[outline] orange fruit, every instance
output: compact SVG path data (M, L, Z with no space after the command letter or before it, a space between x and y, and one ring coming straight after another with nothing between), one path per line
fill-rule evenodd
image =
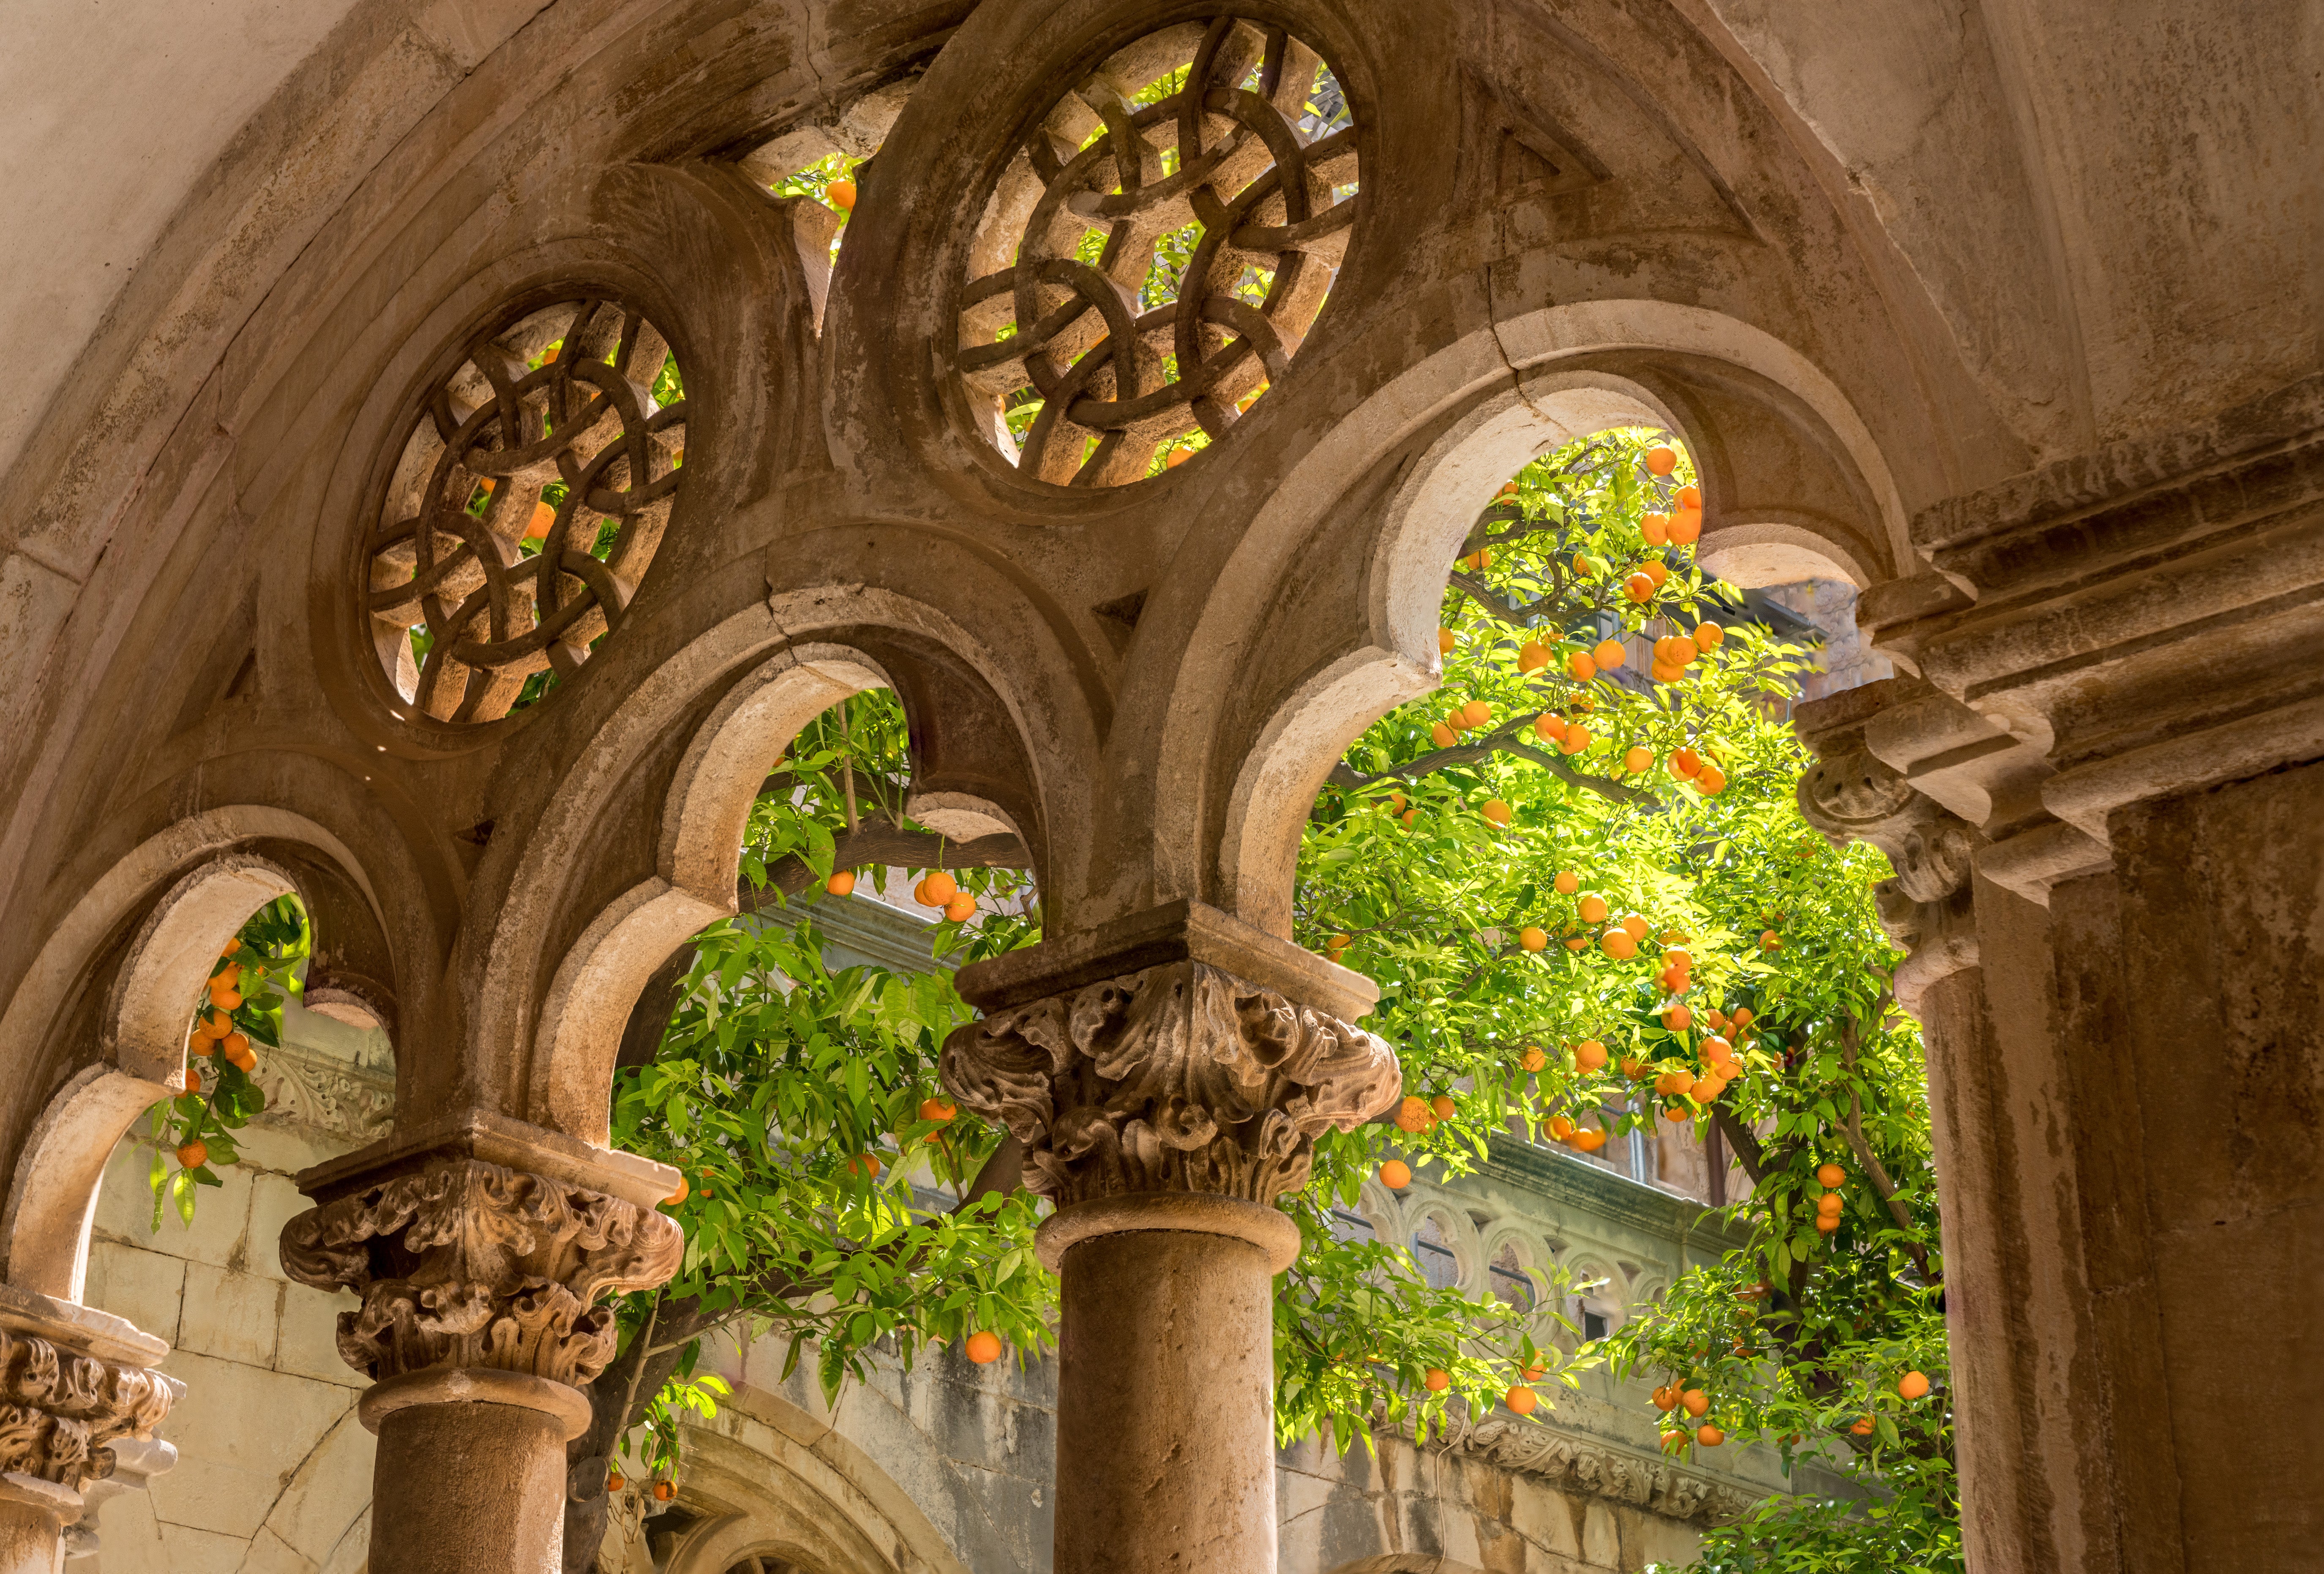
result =
M1562 716L1554 713L1544 713L1536 718L1534 728L1537 738L1546 742L1559 742L1563 741L1571 724Z
M1518 662L1521 674L1528 674L1546 667L1554 655L1549 648L1537 642L1528 641L1521 647Z
M1669 653L1666 658L1672 665L1683 667L1696 660L1701 653L1694 641L1683 636L1674 636L1670 641Z
M1587 749L1593 741L1593 737L1587 727L1578 723L1570 723L1565 735L1559 746L1562 753L1573 754Z
M1504 1397L1503 1403L1509 1411L1519 1415L1528 1415L1535 1411L1538 1404L1538 1397L1530 1387L1520 1385L1509 1388Z
M1673 544L1683 546L1692 545L1699 540L1702 527L1702 515L1699 509L1682 509L1672 518L1668 530L1668 539Z
M1682 748L1673 752L1670 760L1670 768L1674 775L1683 778L1691 778L1699 772L1702 766L1702 759L1691 749Z
M1546 1065L1546 1056L1538 1046L1529 1046L1521 1054L1519 1063L1524 1071L1530 1072L1541 1071Z
M1596 895L1583 896L1577 906L1579 916L1584 923L1596 924L1605 920L1609 910L1605 899Z
M1637 774L1645 771L1651 766L1653 756L1650 750L1642 746L1634 745L1624 753L1623 761L1625 769L1631 774Z
M176 1156L182 1168L189 1170L200 1167L206 1164L208 1155L207 1145L198 1138L181 1145L176 1151Z
M1852 1424L1849 1430L1852 1434L1858 1436L1870 1436L1875 1429L1874 1418L1867 1414Z
M1626 594L1635 603L1642 604L1652 599L1655 592L1655 581L1644 573L1634 573L1626 579L1624 585Z
M1733 1013L1731 1018L1733 1026L1738 1029L1745 1027L1754 1020L1756 1014L1749 1007L1740 1007Z
M1450 1375L1442 1369L1431 1367L1425 1370L1424 1380L1425 1387L1432 1392L1443 1392L1449 1388L1451 1383Z
M1687 1389L1683 1392L1682 1402L1688 1414L1699 1418L1705 1414L1710 1405L1710 1402L1706 1393L1699 1389Z
M1697 1429L1696 1440L1703 1447L1716 1447L1723 1443L1725 1434L1717 1425L1706 1423Z
M184 1068L181 1085L183 1091L191 1094L198 1094L201 1088L201 1079L199 1067L189 1064Z
M1406 1096L1400 1102L1395 1123L1399 1129L1407 1133L1416 1134L1426 1131L1433 1123L1427 1103L1417 1096Z
M668 1480L656 1480L651 1488L651 1494L657 1501L667 1502L671 1501L675 1495L674 1482Z
M609 1493L622 1491L626 1484L625 1477L619 1469L611 1469L608 1473L605 1485Z
M678 1177L678 1183L675 1191L662 1201L664 1206L676 1206L686 1201L690 1192L690 1182L682 1171Z
M1526 952L1536 953L1545 950L1550 939L1545 930L1534 926L1527 926L1520 930L1518 937L1520 946ZM1537 1050L1527 1054L1538 1054Z
M1636 954L1636 940L1625 930L1618 927L1608 930L1601 938L1600 944L1608 954L1617 960L1628 960Z
M246 1036L237 1031L230 1033L224 1038L218 1041L218 1052L231 1062L239 1063L243 1058L251 1054L250 1041Z
M981 1365L991 1363L999 1358L1001 1353L1001 1342L997 1334L990 1330L980 1330L971 1333L964 1343L964 1352L972 1362Z
M1607 1063L1608 1051L1601 1042L1591 1039L1583 1041L1574 1049L1576 1063L1582 1071L1590 1072L1600 1069Z
M1644 917L1636 914L1626 916L1620 922L1620 926L1628 932L1634 943L1644 942L1651 927Z
M1607 1132L1599 1128L1586 1128L1576 1132L1573 1145L1582 1152L1594 1152L1602 1147L1607 1140Z
M830 181L825 189L825 194L830 204L843 210L852 211L856 200L857 188L853 180L842 179Z
M942 913L946 920L956 924L964 922L974 916L977 909L974 896L964 891L956 894L951 901L945 904Z
M918 899L925 906L942 907L958 894L958 887L953 877L942 870L936 870L926 876L917 891Z
M1185 462L1192 456L1194 450L1181 446L1173 449L1166 461L1166 468L1175 468Z
M213 987L209 994L211 1005L223 1011L231 1012L243 1003L243 998L240 993L230 988L223 989Z
M1440 625L1437 637L1438 647L1441 654L1451 654L1456 647L1457 640L1452 631Z
M1572 560L1573 572L1578 577L1588 578L1595 574L1595 566L1586 556L1577 554Z
M1692 1009L1683 1003L1671 1006L1663 1015L1662 1019L1665 1027L1674 1031L1682 1031L1690 1026L1692 1019Z
M1898 1383L1897 1390L1900 1395L1908 1401L1915 1401L1926 1395L1930 1390L1930 1379L1917 1369L1907 1372Z
M1820 1214L1815 1220L1815 1226L1819 1232L1826 1235L1836 1232L1841 1220L1835 1216Z
M1618 670L1623 666L1627 653L1626 647L1618 640L1608 639L1596 645L1591 653L1591 658L1598 670L1604 672Z
M1692 636L1697 645L1706 650L1718 648L1724 641L1725 631L1720 625L1711 621L1704 621L1697 626Z
M1405 810L1398 817L1401 823L1407 826L1412 825L1416 819L1418 812L1416 808Z
M1577 653L1568 658L1567 668L1570 677L1578 682L1589 682L1596 676L1596 665L1592 658L1583 653Z
M955 1104L943 1098L932 1097L923 1100L918 1109L921 1120L940 1123L948 1123L955 1118L958 1111Z
M1506 827L1512 822L1512 809L1504 800L1491 799L1482 805L1480 812L1483 817L1495 825Z
M1432 742L1438 748L1450 748L1457 742L1457 735L1452 727L1443 721L1432 724L1430 734Z
M1655 1080L1655 1088L1657 1094L1667 1097L1681 1095L1691 1083L1690 1074L1683 1072L1666 1072L1657 1075Z
M557 510L545 501L536 502L533 513L526 527L523 539L534 541L545 539L556 522Z
M1661 1441L1665 1449L1674 1450L1683 1446L1686 1435L1683 1431L1666 1430L1660 1433Z
M221 949L220 953L221 958L229 958L236 954L241 948L242 943L236 936L228 939Z
M1679 1401L1680 1391L1675 1385L1665 1385L1655 1388L1651 1396L1652 1402L1657 1409L1667 1412L1676 1407Z
M825 882L826 893L835 896L843 897L852 894L857 879L852 870L842 870L834 872Z
M1715 796L1721 791L1726 784L1726 778L1715 765L1706 764L1695 778L1694 786L1704 796Z
M1657 513L1646 513L1642 516L1640 525L1642 534L1648 544L1659 546L1666 544L1669 538L1670 520L1667 516Z
M1644 456L1645 465L1650 474L1658 476L1666 476L1672 474L1676 465L1678 456L1670 446L1657 446L1647 450Z
M1410 1168L1403 1160L1390 1159L1379 1165L1379 1177L1383 1184L1392 1191L1401 1191L1410 1184L1412 1178Z
M1392 815L1401 815L1407 808L1408 800L1401 790L1391 792L1388 802L1389 810Z
M1642 566L1640 571L1651 583L1655 589L1659 590L1667 581L1669 571L1667 565L1657 558L1650 558Z
M1480 699L1472 699L1463 706L1466 725L1471 728L1480 728L1489 725L1493 718L1490 704Z
M1708 1105L1716 1100L1724 1089L1724 1083L1715 1077L1706 1077L1692 1082L1687 1091L1687 1096L1698 1105Z
M1569 934L1564 941L1568 951L1578 953L1587 948L1590 941L1586 935L1577 934Z
M1840 1193L1834 1192L1827 1192L1816 1198L1816 1211L1823 1217L1836 1217L1843 1210L1844 1200Z
M1707 1061L1717 1063L1728 1061L1731 1054L1731 1046L1728 1040L1716 1035L1705 1037L1701 1045L1702 1050Z
M1781 938L1773 929L1762 932L1758 943L1763 951L1772 953L1781 949Z
M1438 1119L1451 1119L1458 1109L1455 1102L1449 1095L1438 1094L1429 1100L1430 1109Z
M1674 495L1678 506L1684 509L1700 509L1702 505L1702 495L1699 488L1693 485L1685 485L1679 488Z
M875 1155L865 1153L850 1157L843 1166L844 1173L852 1176L860 1174L867 1179L875 1178L882 1167L881 1159Z
M1547 1124L1547 1128L1554 1140L1566 1141L1572 1137L1578 1128L1571 1118L1562 1114L1551 1118Z
M1579 875L1573 871L1566 870L1556 873L1554 879L1554 888L1560 894L1572 895L1579 888Z
M1827 1162L1819 1165L1815 1172L1816 1178L1820 1184L1829 1189L1836 1190L1845 1183L1846 1173L1842 1166L1835 1163Z

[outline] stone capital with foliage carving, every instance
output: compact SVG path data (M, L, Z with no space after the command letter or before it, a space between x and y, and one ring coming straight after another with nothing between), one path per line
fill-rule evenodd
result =
M940 1070L946 1088L967 1107L1006 1126L1025 1147L1027 1187L1063 1204L1129 1193L1193 1191L1263 1202L1306 1183L1315 1136L1329 1128L1349 1129L1391 1106L1400 1092L1400 1074L1391 1049L1374 1035L1202 962L1180 960L999 1011L954 1031L945 1045Z
M677 1270L684 1247L677 1222L646 1207L592 1190L469 1157L440 1157L292 1218L282 1231L281 1258L290 1277L312 1286L354 1290L363 1305L339 1316L337 1343L343 1359L376 1380L438 1367L484 1368L530 1375L579 1386L591 1381L616 1352L614 1310L595 1304L601 1295L659 1284Z
M155 1371L89 1355L17 1329L0 1327L0 1473L30 1476L77 1493L87 1482L110 1475L114 1463L107 1446L118 1440L149 1437L183 1390L175 1381Z
M1909 954L1895 974L1895 988L1898 999L1912 1010L1929 985L1978 962L1969 880L1979 837L1974 827L1914 787L1903 773L1876 757L1862 742L1860 730L1834 738L1809 739L1821 757L1802 777L1795 792L1803 819L1837 845L1858 841L1877 847L1889 857L1895 876L1875 886L1873 893L1878 921L1894 943Z

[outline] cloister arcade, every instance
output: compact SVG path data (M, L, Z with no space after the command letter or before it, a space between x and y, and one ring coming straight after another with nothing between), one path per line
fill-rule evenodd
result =
M240 0L127 30L32 0L9 48L23 224L3 241L20 379L0 418L0 1570L51 1569L113 1443L149 1439L176 1400L161 1339L87 1301L89 1229L108 1155L185 1067L184 1004L254 906L295 892L318 936L308 992L392 1040L393 1118L378 1139L302 1173L282 1265L390 1330L359 1408L378 1442L367 1560L375 1572L558 1569L599 1297L674 1271L673 1172L607 1146L606 1088L633 1004L673 947L733 907L743 818L793 732L841 695L891 688L911 721L915 816L954 837L1017 837L1045 895L1045 943L960 975L984 1021L961 1053L964 1099L1038 1026L1110 990L1229 1063L1296 1046L1270 1096L1344 1126L1395 1097L1394 1061L1358 1026L1376 992L1287 937L1299 826L1346 740L1435 680L1436 598L1480 500L1518 465L1581 433L1639 423L1680 432L1703 478L1703 557L1745 584L1816 575L1859 586L1859 626L1899 676L1799 707L1810 820L1891 855L1883 905L1931 1050L1969 1561L1978 1571L2299 1569L2324 1535L2307 1476L2319 1380L2303 1348L2317 1284L2324 793L2324 270L2318 73L2324 33L2298 5L1748 5L1740 0L330 0L283 19ZM1264 1360L1282 1155L1215 1147L1208 1183L1056 1153L1035 1132L1066 1326L1057 1391L1057 1574L1276 1567L1277 1505ZM770 185L828 148L871 153L849 222ZM728 1571L806 1555L737 1510L684 1565ZM1160 306L1139 297L1146 253L1192 223L1206 236ZM430 1312L451 1293L525 1333L514 1355ZM1308 102L1324 65L1344 115Z

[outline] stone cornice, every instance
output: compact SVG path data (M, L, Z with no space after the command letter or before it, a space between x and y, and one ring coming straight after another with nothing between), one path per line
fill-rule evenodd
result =
M1700 1241L1718 1252L1745 1245L1745 1236L1730 1229L1718 1212L1702 1203L1615 1174L1582 1158L1555 1150L1535 1147L1513 1137L1493 1143L1482 1174L1545 1199L1552 1211L1567 1207L1676 1242Z
M1642 1509L1674 1520L1715 1525L1737 1520L1765 1496L1677 1465L1670 1459L1547 1424L1495 1414L1472 1424L1463 1424L1418 1447L1450 1446L1510 1471L1543 1478L1556 1487ZM1379 1430L1410 1440L1414 1434L1408 1422L1381 1423Z

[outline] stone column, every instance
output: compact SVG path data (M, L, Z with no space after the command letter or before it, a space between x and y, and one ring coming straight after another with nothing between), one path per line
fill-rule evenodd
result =
M1271 1340L1272 1278L1297 1256L1298 1229L1270 1201L1307 1181L1315 1135L1350 1128L1392 1106L1401 1091L1397 1062L1384 1042L1348 1024L1373 1000L1365 980L1213 910L1185 903L1118 924L1082 943L1056 943L962 971L962 992L987 1014L947 1040L941 1066L945 1085L964 1105L1006 1125L1025 1146L1027 1186L1059 1204L1038 1235L1038 1254L1062 1278L1054 1570L1064 1574L1267 1574L1276 1559Z
M116 1447L135 1453L140 1441L152 1450L152 1433L184 1390L175 1380L150 1368L169 1347L116 1317L11 1286L0 1286L0 1574L55 1574L66 1554L66 1537L85 1515L85 1493L114 1473Z
M591 1409L582 1390L616 1353L615 1313L599 1296L661 1284L678 1267L684 1244L677 1223L654 1209L672 1183L665 1167L499 1118L473 1113L459 1122L363 1151L300 1175L300 1187L320 1204L284 1226L280 1254L287 1275L305 1284L355 1291L362 1305L339 1314L337 1341L343 1358L374 1381L358 1404L361 1422L378 1435L369 1567L382 1574L444 1574L483 1569L554 1574L561 1569L567 1441L586 1428Z
M1961 1131L1944 1185L1968 1550L1975 1573L2181 1574L2305 1566L2324 1540L2324 1496L2290 1487L2324 1469L2324 1373L2308 1350L2324 1255L2324 376L2294 384L2190 430L2120 443L1928 510L1912 529L1934 573L1868 597L1859 615L1918 685L1911 721L1867 720L1866 749L1978 830L1971 884L1978 987L1924 995L1939 1132Z

